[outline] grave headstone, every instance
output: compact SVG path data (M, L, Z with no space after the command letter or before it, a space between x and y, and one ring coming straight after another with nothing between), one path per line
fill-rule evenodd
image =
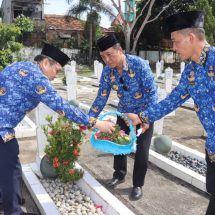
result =
M161 73L164 69L164 60L162 60L160 61L161 67Z
M161 72L161 63L158 61L156 64L156 78L158 78L160 76Z
M94 63L94 76L97 77L98 73L98 65L99 61L95 60Z
M98 74L97 72L97 78L99 81L102 73L103 68L103 64L102 63L98 63L97 70Z
M40 162L45 153L44 152L45 147L48 142L47 143L47 139L42 128L42 126L47 124L46 118L48 115L53 117L53 120L56 120L58 116L58 114L54 111L49 108L49 107L42 103L40 103L37 107L35 112L37 129L36 128L37 140L37 146L38 144L37 150L36 161L39 166L40 164Z
M169 67L165 69L165 89L167 93L170 93L172 88L173 74L173 69Z
M67 94L68 100L76 100L77 95L76 91L77 87L77 78L76 67L76 63L75 61L71 61L71 62L70 66L69 64L65 66L65 71L67 87Z

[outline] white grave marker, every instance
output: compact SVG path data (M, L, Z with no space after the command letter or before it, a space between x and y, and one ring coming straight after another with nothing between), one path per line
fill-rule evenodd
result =
M98 63L97 70L98 74L97 72L97 78L99 81L102 73L103 68L103 64L102 63Z
M73 61L72 60L71 65L66 65L65 67L65 71L67 86L67 94L69 102L71 100L76 100L77 95L76 91L77 87L77 78L76 67L76 63L77 62Z
M160 61L161 67L161 73L164 69L164 60L162 60Z
M165 69L165 88L167 93L170 93L172 88L173 74L173 69L172 69L169 67Z
M94 62L94 76L97 77L98 73L98 63L99 63L96 59Z
M41 103L37 106L35 114L36 116L36 123L37 127L36 131L37 137L37 143L38 145L37 150L36 161L39 166L40 164L40 162L45 153L44 152L45 147L48 142L47 143L47 139L42 128L42 126L47 124L46 118L48 115L53 117L53 120L56 120L58 116L58 114L42 103Z
M156 64L156 78L158 78L161 74L161 63L158 61Z

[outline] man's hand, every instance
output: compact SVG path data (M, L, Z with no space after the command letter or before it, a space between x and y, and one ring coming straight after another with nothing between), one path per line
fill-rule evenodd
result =
M125 113L126 116L129 117L133 124L135 126L139 124L141 124L140 129L143 131L140 133L144 133L149 127L149 124L145 123L143 125L138 115L137 114L129 113ZM128 126L128 120L126 119L124 119L127 124Z
M143 133L149 128L149 124L143 123L145 124L141 124L142 133Z
M98 128L101 132L110 133L115 130L114 125L114 123L109 121L105 121L97 120L95 125L94 128Z
M126 113L123 115L125 115L131 119L134 126L142 123L140 119L137 114L130 113ZM126 122L126 119L125 120Z

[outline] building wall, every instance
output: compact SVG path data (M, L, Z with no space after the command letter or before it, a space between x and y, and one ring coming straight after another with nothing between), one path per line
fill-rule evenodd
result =
M1 7L2 11L2 16L3 14L2 21L4 23L11 23L11 0L3 0L2 3Z
M40 20L44 19L44 0L3 0L2 5L3 16L2 21L4 23L12 23L14 19L15 18L21 14L22 14L30 18Z

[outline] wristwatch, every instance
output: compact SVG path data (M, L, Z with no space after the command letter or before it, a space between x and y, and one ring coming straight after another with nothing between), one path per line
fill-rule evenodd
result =
M90 117L89 119L89 123L87 127L89 128L87 129L90 129L95 126L95 125L97 121L97 119L93 117Z
M149 120L148 117L145 116L144 112L140 112L139 114L138 112L138 116L142 124L149 124Z

